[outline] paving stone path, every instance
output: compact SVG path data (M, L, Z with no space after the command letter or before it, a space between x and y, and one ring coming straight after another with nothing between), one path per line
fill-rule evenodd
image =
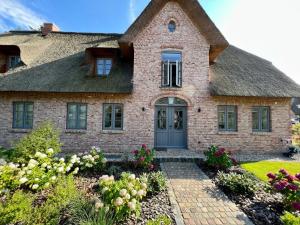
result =
M166 173L169 181L169 192L171 204L178 212L176 218L177 225L240 225L254 225L243 212L239 210L237 206L227 198L223 192L214 185L214 184L195 163L179 162L166 162L161 164L162 170Z

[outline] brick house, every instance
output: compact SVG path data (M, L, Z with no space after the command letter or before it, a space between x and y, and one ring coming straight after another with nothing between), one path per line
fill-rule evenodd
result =
M61 130L61 136L65 151L78 151L85 150L94 145L100 146L107 152L128 152L143 143L158 149L188 149L202 151L214 143L235 151L260 152L281 151L282 145L281 140L290 136L289 122L291 97L300 97L300 89L298 85L277 69L270 62L230 45L216 27L196 0L152 0L143 12L124 34L60 32L53 24L45 24L41 31L13 31L0 35L0 127L0 145L8 147L16 140L43 121L50 120Z

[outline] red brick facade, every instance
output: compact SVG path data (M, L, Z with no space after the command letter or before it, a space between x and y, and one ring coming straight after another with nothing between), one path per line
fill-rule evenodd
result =
M27 95L9 94L1 94L0 101L1 112L0 117L0 145L8 146L14 140L23 135L20 131L12 129L12 101L25 100L34 101L34 126L45 120L52 120L62 131L61 136L65 151L80 151L85 150L94 145L101 146L105 151L114 152L120 152L129 151L143 143L154 146L154 123L155 101L162 97L178 97L184 99L188 104L188 125L187 129L188 149L202 151L212 144L217 144L232 150L248 152L253 151L266 152L282 150L281 140L290 136L289 126L290 98L222 97L212 97L209 93L209 46L205 39L177 3L169 2L153 20L136 38L133 42L134 52L134 76L133 80L134 88L133 93L129 95L100 95L95 96L64 94L31 94ZM177 89L171 88L161 88L161 54L162 50L174 50L182 52L183 72L182 88ZM87 131L66 131L67 102L84 102L88 104ZM103 103L122 103L124 107L124 131L102 131L102 117ZM218 132L217 105L238 105L238 132ZM252 133L252 106L271 106L272 133ZM175 33L170 33L167 26L170 20L175 20L177 27Z

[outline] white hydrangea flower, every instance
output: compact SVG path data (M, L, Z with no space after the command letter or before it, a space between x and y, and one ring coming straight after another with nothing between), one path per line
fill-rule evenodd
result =
M137 203L137 200L136 199L132 199L131 202L136 203Z
M64 166L63 168L62 166L58 168L57 171L59 173L65 172L64 171Z
M38 181L39 181L39 178L36 178L33 180Z
M26 172L28 175L32 174L32 171L31 170L27 170Z
M63 157L59 159L59 162L63 163L64 161L65 163L65 159Z
M114 205L118 207L119 206L123 205L123 199L119 197L115 200Z
M50 165L48 165L47 168L49 170L53 167Z
M103 180L108 180L109 178L109 176L107 175L103 175L98 179Z
M95 204L95 207L97 211L98 209L103 207L104 206L103 202L99 201L98 200Z
M103 194L110 189L107 188L109 187L104 187L101 192Z
M38 184L34 184L33 186L32 184L32 189L34 190L38 189L39 185Z
M67 167L66 168L66 172L69 172L71 169L71 167L69 166Z
M54 153L54 152L53 148L50 148L45 152L50 155Z
M137 193L138 198L139 197L143 197L145 195L145 191L143 190L139 190Z
M130 194L127 193L125 196L125 199L130 200L131 197Z
M77 174L79 170L79 169L80 168L76 167L73 172L73 174Z
M128 202L128 207L132 210L134 211L136 208L136 203L132 202Z
M136 196L137 192L136 190L132 190L131 192L132 196Z
M43 163L41 166L42 168L46 168L47 167L47 163Z
M135 174L131 174L129 177L130 181L131 180L137 179L136 178Z
M12 169L14 170L17 169L17 168L16 164L12 163L9 163L8 166Z
M50 179L52 181L54 181L58 178L56 176L52 176Z
M24 170L21 170L21 172L20 170L18 174L21 178L24 174L25 176L25 171Z
M28 163L28 167L29 169L33 169L37 164L38 166L38 162L36 160L32 159L30 159L30 161Z
M23 178L19 179L20 184L23 184L27 182L29 180L25 177L21 177Z
M147 188L147 184L146 183L142 183L141 185L145 190Z
M121 195L119 196L125 197L127 193L127 190L125 189L121 189L119 193Z
M99 155L95 155L94 158L95 159L99 159L100 156Z
M107 163L107 159L105 158L103 158L101 162L104 164Z

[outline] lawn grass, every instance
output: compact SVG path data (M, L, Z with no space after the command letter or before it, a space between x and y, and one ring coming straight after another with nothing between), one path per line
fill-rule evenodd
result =
M282 168L286 169L290 174L293 174L300 173L300 162L292 162L272 161L259 161L257 162L251 162L243 163L242 162L241 167L248 171L252 173L260 179L267 182L269 178L265 175L270 172L275 173L276 173Z

